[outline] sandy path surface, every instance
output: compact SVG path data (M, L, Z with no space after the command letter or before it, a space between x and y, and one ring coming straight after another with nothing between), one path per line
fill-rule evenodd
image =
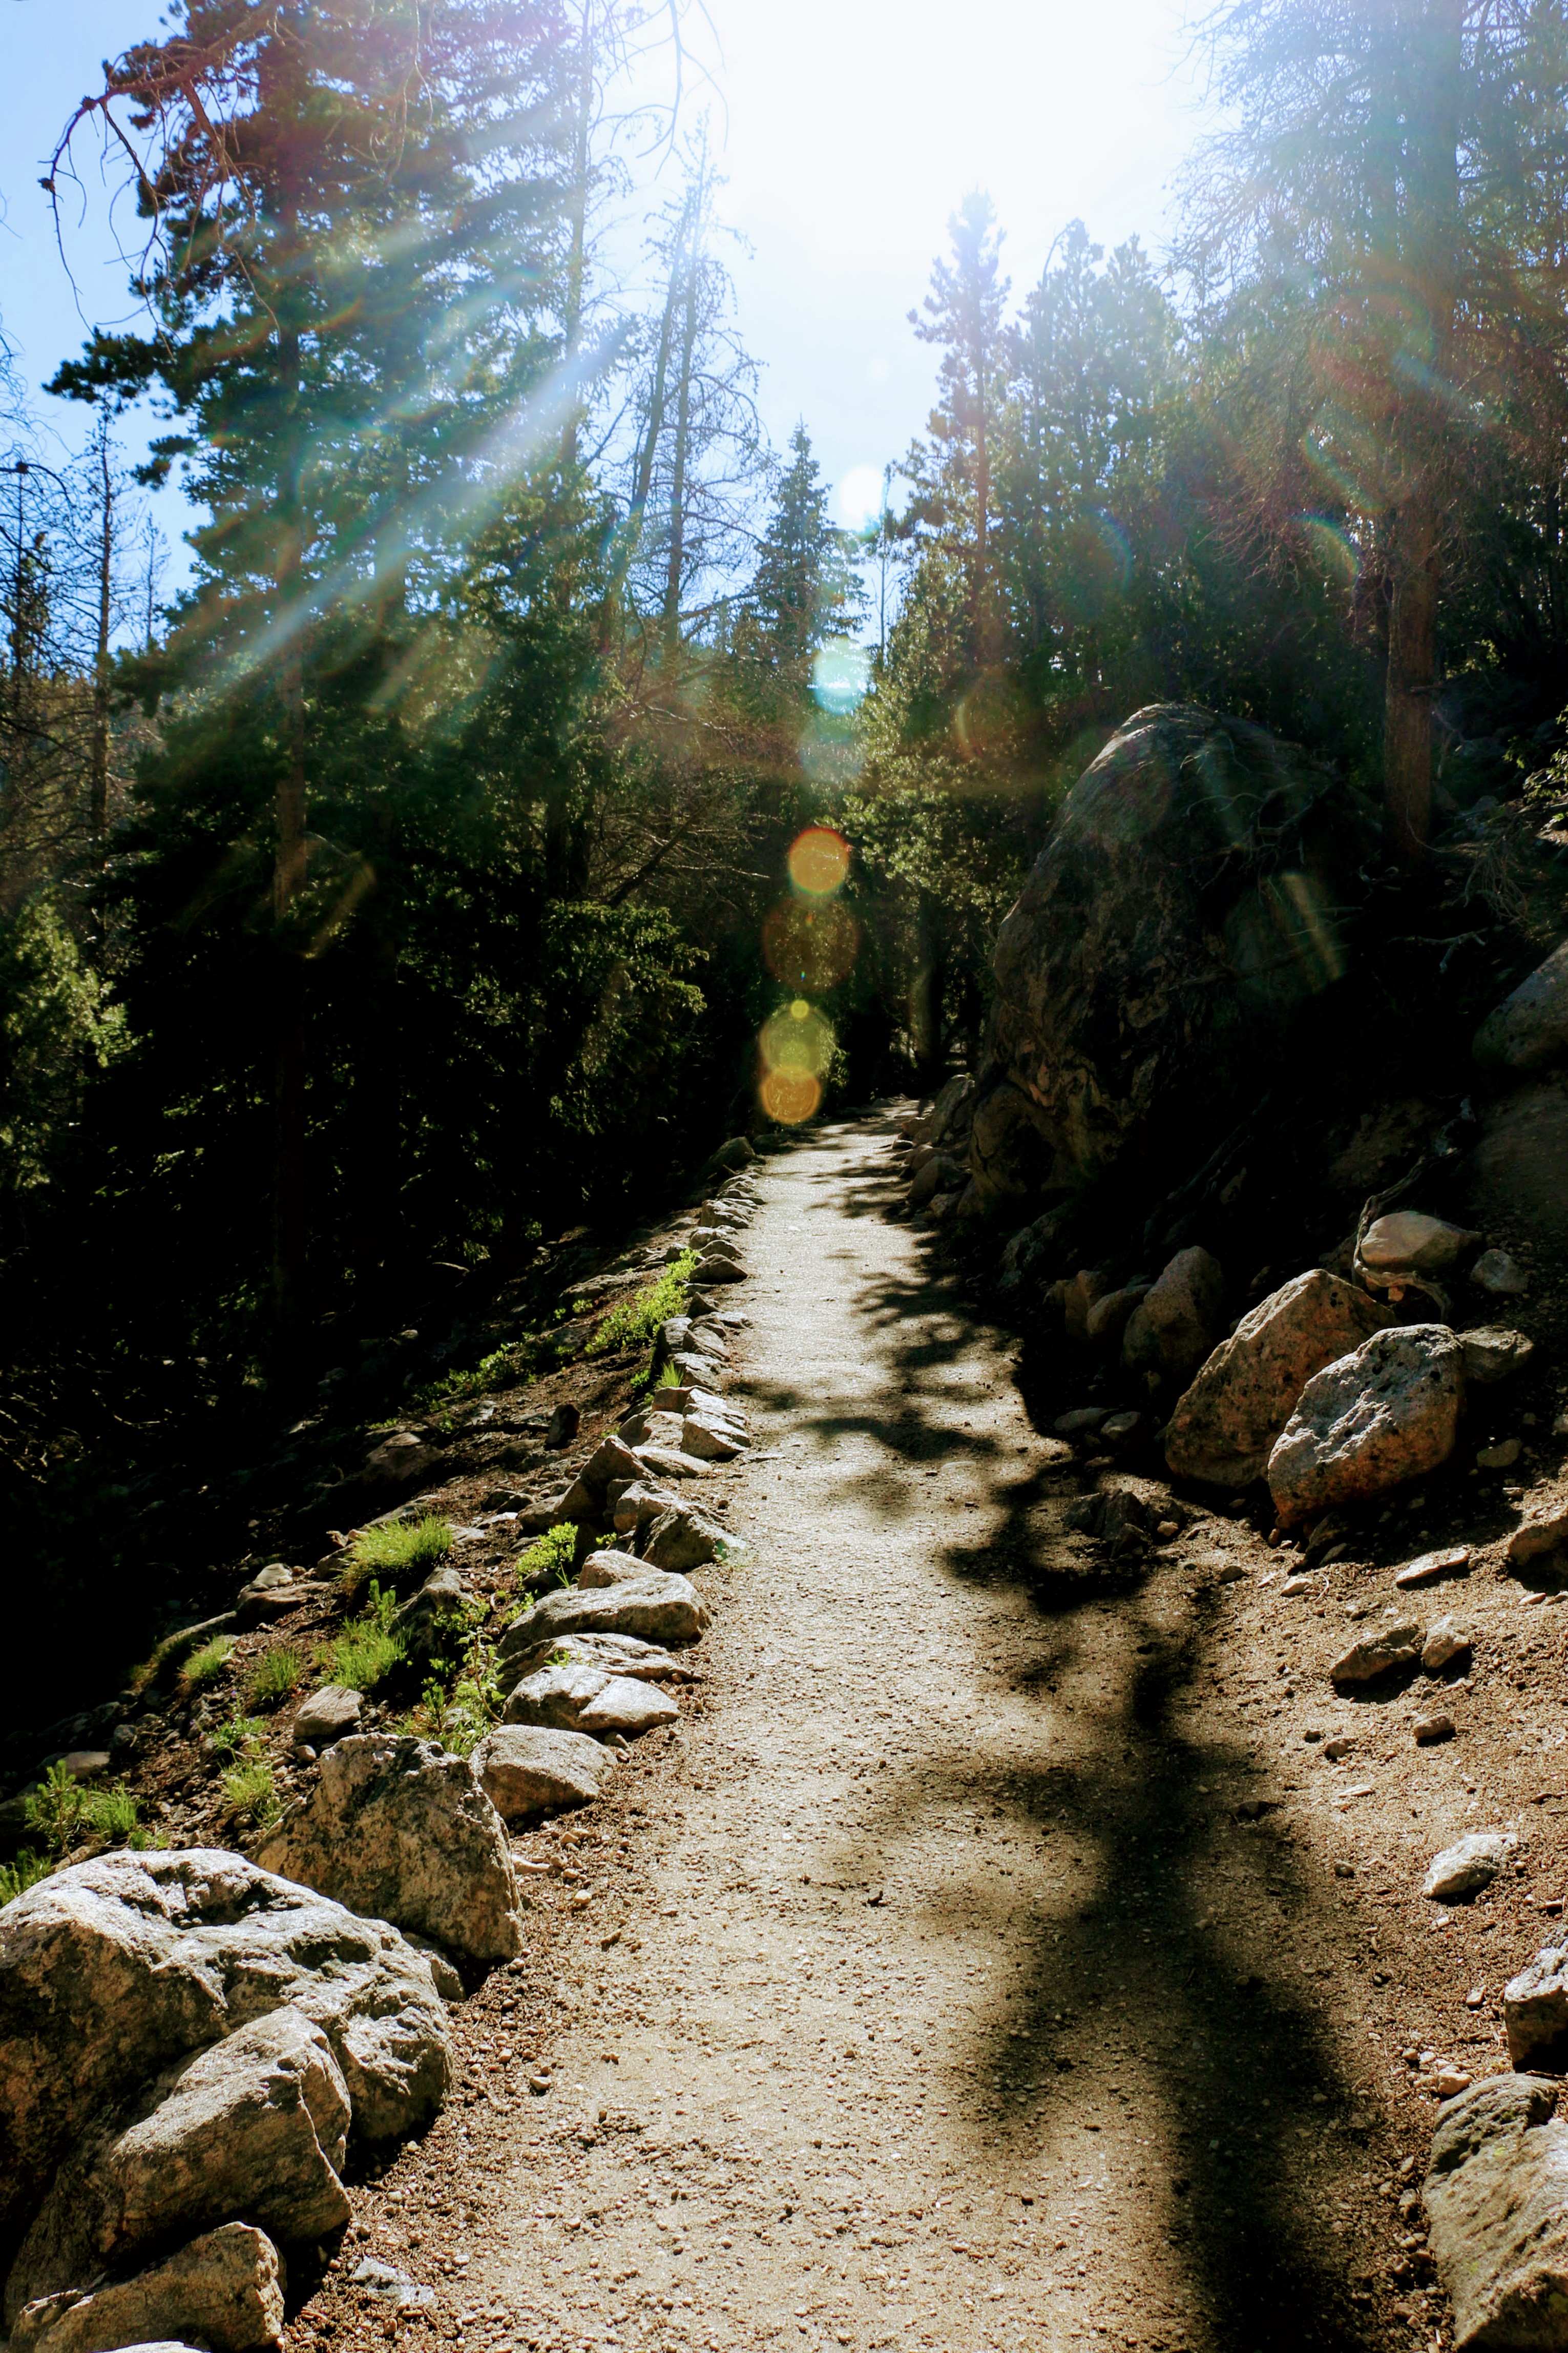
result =
M830 1127L762 1172L735 1389L753 1419L755 1451L716 1479L746 1553L705 1580L718 1601L699 1694L678 1730L641 1745L612 1804L534 1842L541 1954L495 1976L463 2010L464 2091L425 2141L360 2193L349 2257L372 2253L437 2286L436 2327L476 2345L1049 2348L1086 2342L1251 2353L1280 2346L1426 2345L1433 2325L1397 2205L1424 2147L1385 2096L1390 2033L1368 2006L1375 1942L1324 1842L1246 1809L1279 1707L1266 1683L1252 1710L1222 1704L1206 1669L1232 1639L1225 1554L1168 1546L1131 1576L1090 1575L1060 1530L1062 1505L1083 1483L1061 1446L1030 1430L1008 1340L966 1315L910 1227L895 1219L888 1120ZM315 2311L321 2336L381 2329L346 2294Z

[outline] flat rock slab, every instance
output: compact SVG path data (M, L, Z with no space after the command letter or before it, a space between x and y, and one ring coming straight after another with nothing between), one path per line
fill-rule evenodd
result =
M593 1665L616 1675L653 1682L694 1683L701 1679L698 1670L688 1661L658 1646L624 1634L586 1633L543 1641L512 1662L510 1671L521 1679L554 1662Z
M1394 1582L1397 1588L1416 1588L1468 1572L1473 1556L1469 1546L1457 1546L1418 1556L1396 1573Z
M1409 1623L1384 1626L1355 1641L1331 1663L1329 1678L1338 1686L1366 1683L1389 1673L1415 1666L1419 1660L1423 1637L1420 1626Z
M615 1768L615 1754L595 1738L574 1731L506 1724L490 1732L475 1750L470 1763L495 1808L509 1824L525 1823L594 1802L605 1789Z
M718 1556L724 1539L722 1530L690 1511L679 1507L666 1512L650 1525L640 1543L644 1560L661 1570L681 1573L707 1565Z
M1512 1834L1494 1831L1472 1831L1434 1857L1423 1883L1422 1894L1431 1900L1452 1902L1480 1892L1495 1879L1517 1844Z
M503 1671L510 1668L510 1661L547 1637L579 1632L627 1633L656 1643L688 1642L697 1640L710 1622L710 1612L687 1577L647 1569L641 1578L596 1589L568 1588L547 1595L512 1624L500 1647L499 1657Z
M1454 2311L1454 2344L1460 2353L1507 2353L1507 2348L1533 2348L1535 2353L1568 2343L1568 2127L1553 2116L1558 2087L1534 2074L1483 2078L1440 2108L1423 2194L1433 2255Z
M1281 1287L1245 1315L1234 1334L1213 1352L1172 1411L1164 1440L1167 1464L1175 1474L1237 1490L1260 1478L1309 1379L1393 1322L1392 1311L1321 1269L1314 1269Z
M1326 1366L1308 1382L1268 1461L1268 1480L1280 1522L1289 1526L1322 1511L1373 1496L1435 1469L1453 1452L1464 1393L1463 1354L1447 1325L1425 1324L1380 1330L1352 1353Z
M609 1672L605 1667L584 1661L568 1661L546 1665L521 1680L509 1695L503 1720L509 1724L575 1731L601 1738L614 1732L631 1737L679 1718L679 1704L652 1683Z
M1466 1330L1457 1335L1463 1356L1467 1381L1484 1386L1495 1384L1524 1370L1535 1353L1534 1343L1524 1335L1503 1325L1486 1325Z

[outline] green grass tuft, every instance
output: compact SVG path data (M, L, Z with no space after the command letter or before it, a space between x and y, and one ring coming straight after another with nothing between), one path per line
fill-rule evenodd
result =
M372 1581L366 1610L337 1637L316 1652L316 1664L325 1682L363 1692L370 1691L406 1658L405 1637L392 1630L391 1621L397 1607L395 1593Z
M218 1635L198 1648L185 1660L181 1679L186 1691L194 1693L202 1690L217 1680L226 1668L236 1645L234 1636Z
M695 1253L689 1251L669 1266L654 1285L615 1306L588 1342L584 1354L592 1356L639 1347L651 1341L662 1323L684 1311L690 1277L698 1262Z
M107 1842L118 1839L130 1839L138 1828L139 1800L121 1782L104 1788L87 1792L86 1828L91 1835Z
M259 1749L264 1728L261 1718L243 1716L237 1712L229 1721L216 1729L211 1736L215 1748L231 1763Z
M271 1766L264 1760L257 1759L239 1764L223 1775L223 1788L226 1810L231 1820L247 1821L258 1830L265 1830L277 1820L281 1811Z
M247 1667L244 1679L245 1698L252 1709L276 1707L296 1691L305 1672L305 1663L299 1651L291 1645L282 1645L267 1651Z
M450 1524L439 1516L426 1515L414 1523L394 1522L363 1530L354 1540L340 1570L340 1585L347 1595L356 1594L371 1577L380 1575L395 1579L421 1572L427 1573L451 1554L454 1535Z

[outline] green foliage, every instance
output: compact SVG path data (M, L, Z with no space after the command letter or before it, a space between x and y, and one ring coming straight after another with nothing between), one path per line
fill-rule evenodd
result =
M42 891L0 919L0 1198L23 1194L47 1183L90 1079L125 1053L128 1042L124 1009L112 1002L108 987L85 964L54 896Z
M259 1751L265 1726L260 1718L244 1716L237 1714L210 1735L213 1744L219 1755L231 1762Z
M182 1671L182 1682L189 1692L195 1693L216 1682L226 1669L235 1648L235 1637L220 1635L205 1643L187 1657Z
M23 1810L26 1827L42 1838L48 1852L58 1858L68 1852L81 1839L89 1821L89 1794L61 1761L49 1767L39 1787L27 1795Z
M305 1671L304 1662L298 1649L291 1645L279 1645L269 1650L247 1666L243 1680L246 1703L251 1709L270 1709L281 1704L298 1688Z
M421 1727L434 1734L447 1748L468 1757L500 1719L506 1695L497 1671L494 1651L489 1645L475 1642L459 1669L433 1672L422 1688L420 1711Z
M669 1266L653 1285L617 1303L597 1327L584 1352L591 1356L638 1347L649 1342L665 1321L684 1312L691 1275L698 1262L695 1252L686 1251Z
M223 1774L222 1785L225 1810L231 1820L247 1824L258 1831L264 1831L279 1819L281 1810L277 1794L275 1778L270 1764L262 1759L256 1758L238 1764Z
M531 1542L519 1556L515 1573L518 1585L524 1589L544 1583L553 1577L562 1584L569 1583L574 1564L579 1532L575 1524L559 1524Z
M316 1664L323 1682L363 1692L371 1691L405 1660L407 1653L405 1637L392 1630L391 1621L397 1607L396 1594L372 1582L366 1609L337 1637L316 1651ZM420 1524L445 1526L445 1523Z
M0 1865L0 1906L5 1905L48 1875L54 1866L48 1860L31 1850L24 1848L18 1853L14 1865Z
M89 1835L106 1841L121 1839L132 1840L138 1828L139 1799L121 1783L88 1792L85 1820Z

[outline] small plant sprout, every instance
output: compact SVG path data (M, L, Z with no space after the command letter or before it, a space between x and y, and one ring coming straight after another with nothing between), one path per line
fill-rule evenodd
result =
M241 1757L254 1754L259 1749L264 1727L260 1718L237 1715L211 1734L212 1744L218 1755L231 1764Z

